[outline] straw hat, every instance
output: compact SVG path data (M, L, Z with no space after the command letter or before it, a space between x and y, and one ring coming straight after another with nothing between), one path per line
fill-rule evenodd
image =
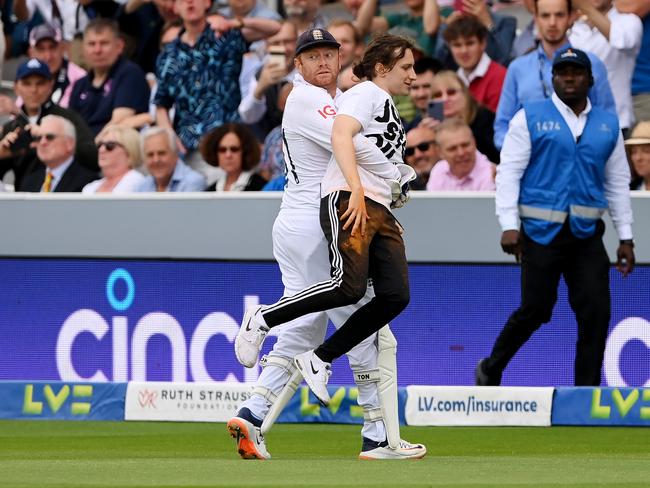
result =
M631 145L650 144L650 121L644 121L637 124L633 130L630 137L625 142L625 146Z

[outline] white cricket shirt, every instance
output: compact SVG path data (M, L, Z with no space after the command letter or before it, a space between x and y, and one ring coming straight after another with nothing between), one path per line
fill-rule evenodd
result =
M403 153L406 143L405 132L398 112L389 94L370 80L356 85L341 95L338 99L338 113L352 117L358 121L362 127L360 134L379 149L381 153L380 158L373 165L368 161L361 163L357 152L357 163L359 174L364 190L365 196L389 208L392 200L389 179L400 180L399 172L395 165L403 163ZM349 191L349 187L335 159L332 157L323 180L321 194L325 195L340 190ZM397 176L391 176L386 170L386 163L392 164Z
M295 74L294 86L287 99L282 121L284 158L287 169L287 182L281 205L281 209L303 209L309 207L318 209L320 205L321 191L320 186L332 155L331 135L334 118L337 112L335 101L325 89L307 83L300 74ZM376 171L399 180L399 171L395 177L396 168L384 159L381 152L373 143L360 135L353 139L359 165L369 164L374 165L379 161L384 165L379 166ZM343 92L337 90L336 102Z

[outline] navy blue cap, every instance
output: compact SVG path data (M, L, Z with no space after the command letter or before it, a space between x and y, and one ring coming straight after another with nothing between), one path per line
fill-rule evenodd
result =
M295 57L306 50L317 47L327 47L340 48L340 44L336 40L332 34L326 30L322 29L309 29L301 34L298 39L296 44Z
M23 62L17 69L16 74L16 80L20 80L29 76L34 75L38 75L48 79L52 78L48 65L39 60L35 58L32 58L27 61Z
M554 57L553 64L553 68L565 64L573 64L585 68L591 72L591 62L587 54L583 51L570 47L557 51Z

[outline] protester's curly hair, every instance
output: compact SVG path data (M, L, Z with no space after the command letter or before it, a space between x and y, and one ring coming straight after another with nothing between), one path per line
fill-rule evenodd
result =
M360 62L354 66L353 73L357 78L361 79L365 78L371 81L375 78L378 73L374 70L377 64L382 64L388 72L394 67L398 60L404 57L407 49L414 49L413 43L406 38L389 34L376 37L372 40L365 52Z

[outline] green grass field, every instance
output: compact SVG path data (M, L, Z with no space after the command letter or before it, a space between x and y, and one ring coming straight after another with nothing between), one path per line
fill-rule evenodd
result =
M408 440L426 443L429 454L420 461L358 461L359 426L278 424L266 439L274 459L267 461L246 461L239 459L224 424L106 422L0 421L0 487L205 487L209 486L248 487L443 487L650 487L650 430L641 428L427 428L403 427L402 434Z

